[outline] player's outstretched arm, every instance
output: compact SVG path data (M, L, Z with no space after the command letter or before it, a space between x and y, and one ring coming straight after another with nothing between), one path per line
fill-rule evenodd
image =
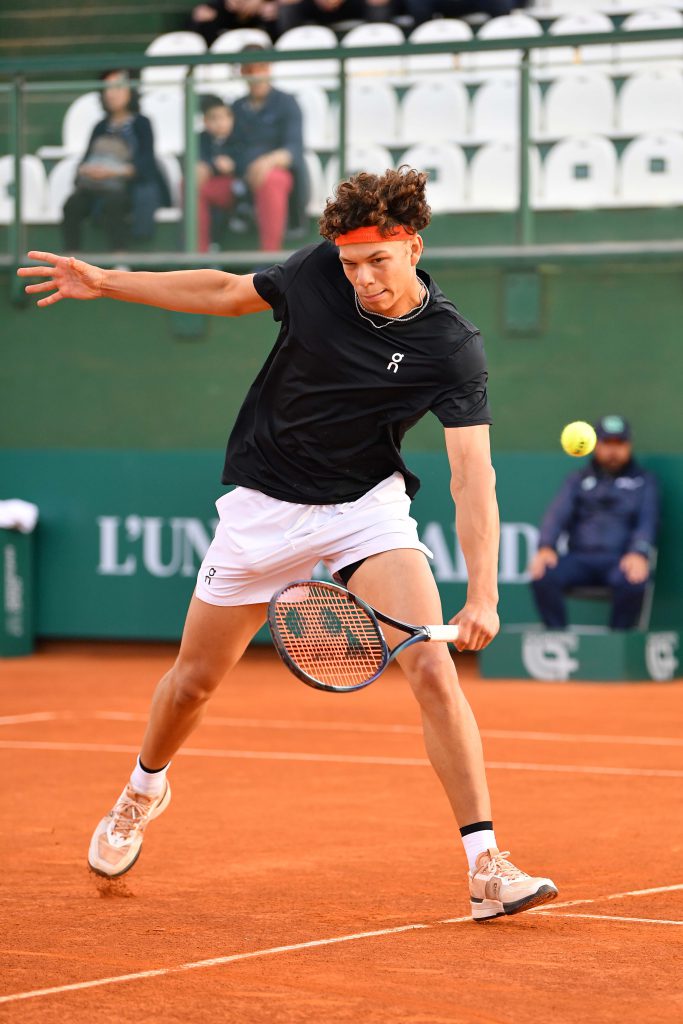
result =
M208 269L159 273L153 272L134 272L104 269L74 258L44 252L32 251L28 254L30 259L41 261L43 265L19 268L17 272L20 277L38 277L39 283L26 285L27 294L45 294L36 304L41 307L55 304L65 298L85 300L105 297L184 312L229 316L236 316L269 309L269 304L264 301L253 286L253 275L236 275Z

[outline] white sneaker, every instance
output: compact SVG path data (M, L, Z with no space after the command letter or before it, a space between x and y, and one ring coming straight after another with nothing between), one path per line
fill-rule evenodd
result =
M88 856L89 867L96 873L111 878L118 877L132 868L140 853L145 830L150 821L159 816L167 808L171 798L170 786L166 781L166 788L159 797L151 797L137 792L128 784L112 809L100 822L94 831L90 844Z
M491 848L479 854L476 860L474 872L468 874L472 914L474 921L481 921L501 916L516 914L555 899L558 894L557 888L550 879L529 876L508 861L509 851L500 852L495 848Z

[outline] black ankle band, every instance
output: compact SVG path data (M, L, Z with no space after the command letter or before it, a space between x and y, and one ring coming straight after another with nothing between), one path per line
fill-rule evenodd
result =
M156 774L160 772L165 770L170 762L158 769L152 769L145 766L139 758L138 759L139 766L145 773L152 774Z
M461 837L463 837L476 832L484 830L493 830L493 825L492 821L481 821L467 825L459 829Z

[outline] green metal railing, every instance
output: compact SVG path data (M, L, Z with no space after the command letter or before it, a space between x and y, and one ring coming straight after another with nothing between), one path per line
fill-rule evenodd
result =
M521 50L522 56L518 69L520 85L519 135L520 140L519 193L516 235L518 247L481 247L481 252L468 248L470 258L489 258L496 252L502 260L525 258L533 259L549 258L552 252L570 259L577 246L534 246L534 215L530 194L530 159L531 61L533 51L555 48L613 45L683 39L683 27L552 36L548 35L499 39L443 42L292 51L268 50L259 54L259 61L270 63L335 59L339 61L339 128L338 153L340 178L345 176L348 123L347 98L347 62L352 58L417 56L449 53L460 54ZM30 81L37 76L109 70L114 67L124 67L133 71L149 67L188 66L184 82L185 98L184 263L205 262L206 257L196 253L197 241L196 168L197 144L195 122L197 95L193 71L195 67L244 63L244 55L232 53L152 57L137 53L130 53L32 57L24 59L13 58L0 60L0 96L8 93L10 108L10 131L15 168L15 215L10 234L10 253L0 264L19 266L23 251L23 226L21 216L21 179L20 166L24 125L24 97L33 93L102 88L102 81ZM178 262L178 254L151 254L131 254L126 262L139 265L173 265ZM225 266L244 266L258 261L259 253L212 254L212 261ZM654 243L653 253L679 255L683 250L683 243ZM597 247L596 252L632 255L629 242ZM456 249L446 248L442 250L430 249L430 258L453 258ZM638 243L639 252L645 243Z

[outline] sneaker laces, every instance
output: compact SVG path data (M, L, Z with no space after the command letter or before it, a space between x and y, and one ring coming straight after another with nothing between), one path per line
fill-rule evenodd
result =
M494 872L507 881L512 881L529 877L525 872L518 868L505 858L510 856L510 851L500 851L489 859L489 870Z
M111 813L112 819L107 829L108 838L117 845L122 845L132 840L137 829L147 816L152 805L154 799L129 789L127 789L115 805Z

